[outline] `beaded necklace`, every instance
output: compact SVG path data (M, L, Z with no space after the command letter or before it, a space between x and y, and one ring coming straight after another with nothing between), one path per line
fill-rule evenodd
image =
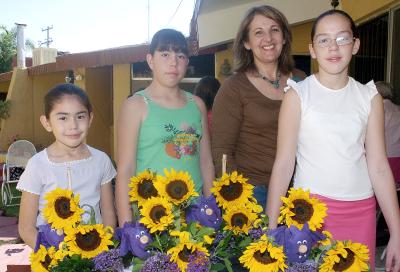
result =
M277 71L276 78L275 80L271 80L265 76L263 75L258 71L257 71L259 75L261 78L262 79L267 82L271 84L275 89L279 89L280 85L281 72Z

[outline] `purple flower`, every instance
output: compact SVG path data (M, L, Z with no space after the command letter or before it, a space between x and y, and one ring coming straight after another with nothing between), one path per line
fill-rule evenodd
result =
M250 229L249 232L250 237L254 240L258 240L262 235L267 234L261 229L263 228L258 228L254 229Z
M286 270L286 272L317 272L318 270L318 265L315 261L309 260L308 260L303 263L294 263L289 266Z
M173 262L172 261L171 263L170 256L163 253L156 253L156 254L150 257L144 262L140 272L179 272L180 270L177 264Z
M42 245L47 248L46 249L52 246L53 246L57 249L59 244L64 240L64 234L58 235L56 230L51 228L50 224L45 224L43 225L38 226L38 231L36 243L34 251L36 252L40 247L40 245Z
M216 229L219 229L222 221L221 212L217 205L215 198L211 195L210 197L206 198L202 196L198 198L195 204L189 206L186 212L186 221L188 224L193 221L197 222L204 226Z
M95 271L104 272L119 272L124 270L122 259L119 254L119 250L117 249L111 249L111 250L104 252L101 253L92 259L95 265Z
M195 254L193 254L189 256L189 261L186 272L208 272L209 270L210 261L208 257L205 254L205 253L198 251L196 251Z
M117 239L121 240L120 249L120 256L123 256L130 252L135 256L139 257L141 259L145 259L149 257L149 252L145 249L153 240L145 226L137 222L135 224L126 222L122 228L117 228L116 233Z

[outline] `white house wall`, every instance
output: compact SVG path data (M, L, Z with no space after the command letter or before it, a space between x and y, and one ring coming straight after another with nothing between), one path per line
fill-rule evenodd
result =
M294 24L310 20L316 18L321 13L332 8L329 0L273 0L265 1L249 1L249 3L229 6L225 8L214 11L204 12L200 9L199 15L197 20L198 24L199 44L200 48L205 48L233 40L236 34L239 24L247 10L252 7L266 4L275 7L284 13L290 24ZM213 4L209 1L219 1L217 0L203 0L208 6Z

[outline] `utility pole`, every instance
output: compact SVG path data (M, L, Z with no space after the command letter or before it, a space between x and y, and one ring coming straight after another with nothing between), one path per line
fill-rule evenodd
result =
M50 43L54 41L52 40L54 39L50 38L49 33L52 28L53 30L53 26L47 26L46 28L42 28L42 32L46 31L47 33L47 37L45 41L43 42L39 41L39 46L42 46L40 45L46 44L47 48L49 48Z
M147 40L149 44L150 42L150 0L148 0L147 3L148 18L147 29Z

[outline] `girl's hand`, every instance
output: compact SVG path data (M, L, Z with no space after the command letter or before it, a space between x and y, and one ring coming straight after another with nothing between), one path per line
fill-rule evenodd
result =
M386 263L385 268L386 266L386 271L396 272L400 272L400 238L399 234L395 236L391 235L387 248Z

